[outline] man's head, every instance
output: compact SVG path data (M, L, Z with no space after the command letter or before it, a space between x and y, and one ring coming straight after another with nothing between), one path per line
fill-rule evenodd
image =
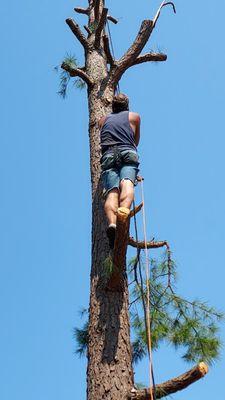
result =
M129 99L125 94L119 93L121 94L116 95L113 97L112 106L112 110L115 114L116 113L123 111L128 111L129 109Z

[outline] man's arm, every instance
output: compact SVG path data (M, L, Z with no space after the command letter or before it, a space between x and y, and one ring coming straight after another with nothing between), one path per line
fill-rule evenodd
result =
M140 129L141 119L139 113L129 112L129 120L132 130L133 128L135 141L136 146L138 146L140 139Z
M98 121L99 129L101 129L104 124L105 120L106 120L106 116L104 116Z

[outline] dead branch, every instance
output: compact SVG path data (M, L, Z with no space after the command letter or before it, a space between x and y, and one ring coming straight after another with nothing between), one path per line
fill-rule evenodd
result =
M175 4L172 2L167 2L164 0L161 4L154 18L153 22L153 26L154 28L156 24L160 15L162 8L166 6L171 5L173 9L173 10L175 14L176 12Z
M95 47L98 48L99 48L101 39L101 35L103 30L105 26L106 21L108 12L108 10L107 8L103 8L103 9L100 20L99 21L95 34Z
M130 213L130 217L134 217L134 215L136 215L140 210L141 212L141 210L143 206L143 201L140 205L135 207Z
M79 26L73 19L69 18L65 20L67 24L70 28L73 33L83 46L86 50L87 49L89 45L87 40L85 36L81 30Z
M74 68L70 65L65 62L64 61L60 67L69 73L71 77L78 77L82 79L87 85L92 86L93 84L93 82L86 72L81 68Z
M92 33L92 32L87 25L84 25L84 28L88 34L89 35L93 34Z
M157 53L151 52L149 53L148 53L141 55L138 57L136 59L133 63L132 66L147 62L162 62L167 60L167 55L166 55L162 53Z
M149 20L144 20L141 25L140 29L136 38L131 46L128 50L117 63L117 66L113 72L111 77L111 81L113 85L116 85L125 71L134 63L136 59L140 54L148 40L152 32L153 28L153 21Z
M119 23L118 22L118 20L117 19L110 15L108 15L107 18L108 20L115 24Z
M112 55L109 43L109 39L107 35L106 34L103 36L104 50L106 54L107 59L107 63L111 65L109 66L113 66L115 63L115 61Z
M86 8L76 7L75 6L74 11L80 14L89 15L89 8Z
M208 373L208 366L202 362L187 372L183 374L176 378L174 378L161 384L156 385L156 398L159 399L166 396L170 395L186 388L190 385L202 378ZM129 400L150 400L151 396L150 389L138 390L133 389L131 393L127 396ZM151 390L154 392L153 387Z
M167 247L168 249L168 245L167 241L157 241L159 242L151 241L146 243L143 241L135 241L131 236L128 240L128 245L129 245L135 248L142 249L140 250L145 249L146 245L148 249L154 249L163 247Z
M95 0L94 8L95 20L97 21L99 20L100 8L101 0Z

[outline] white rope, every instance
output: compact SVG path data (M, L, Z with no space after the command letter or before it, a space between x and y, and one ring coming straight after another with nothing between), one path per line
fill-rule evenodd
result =
M151 329L150 308L150 280L149 261L147 243L146 217L145 208L144 190L143 179L141 179L141 194L143 206L142 210L143 222L143 229L144 237L145 249L146 267L145 271L146 277L146 287L147 291L146 296L146 314L147 342L149 358L149 380L150 392L151 400L154 400L153 389L154 385L153 372L152 351L151 336Z

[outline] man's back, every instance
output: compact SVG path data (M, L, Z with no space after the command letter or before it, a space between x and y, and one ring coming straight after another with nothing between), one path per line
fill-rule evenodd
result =
M108 148L113 146L117 146L122 149L127 149L136 150L136 146L138 145L140 136L140 118L138 114L133 112L125 111L110 114L101 118L99 124L101 131L101 143L103 155L107 150Z

